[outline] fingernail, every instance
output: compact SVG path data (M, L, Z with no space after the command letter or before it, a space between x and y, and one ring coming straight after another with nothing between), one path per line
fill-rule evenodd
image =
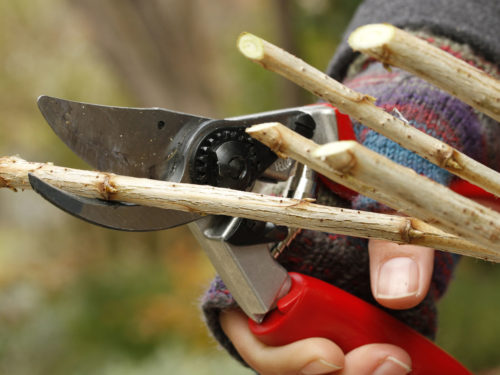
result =
M402 375L407 374L411 372L411 367L400 361L394 357L390 356L385 359L383 363L378 366L375 370L372 375Z
M301 370L301 374L304 375L315 375L326 374L341 369L342 367L337 366L326 361L322 359L320 359L312 362L308 364Z
M417 263L412 259L408 257L394 257L383 263L379 271L376 294L376 298L387 299L392 299L405 297L417 294L418 290L418 286L419 272Z

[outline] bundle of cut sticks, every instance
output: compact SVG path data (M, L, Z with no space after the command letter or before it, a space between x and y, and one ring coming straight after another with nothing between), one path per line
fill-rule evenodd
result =
M380 214L318 205L310 201L266 196L249 192L128 177L108 173L79 170L55 166L49 163L31 163L15 157L0 157L0 186L15 190L30 189L27 173L32 173L41 179L61 189L82 196L206 214L226 215L273 222L277 224L361 237L383 239L401 243L411 243L492 261L500 263L500 213L464 197L408 168L401 166L353 141L342 141L321 145L303 137L278 123L267 123L251 127L246 131L282 157L290 157L331 179L396 210L406 216ZM292 55L252 34L243 33L238 40L238 47L242 54L266 68L282 75L330 103L349 116L437 165L491 193L496 197L500 196L500 174L444 143L414 128L402 119L393 116L374 104L375 99L350 89ZM500 82L462 61L414 36L387 24L364 26L354 31L349 40L351 47L377 59L388 65L397 66L423 78L500 122Z

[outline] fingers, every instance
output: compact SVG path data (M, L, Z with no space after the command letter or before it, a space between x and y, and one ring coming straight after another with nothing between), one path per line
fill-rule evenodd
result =
M345 356L345 368L341 371L334 374L343 375L399 375L408 374L411 370L411 360L408 354L400 348L393 345L385 344L370 344L354 349Z
M248 327L248 319L240 310L230 310L221 314L220 321L223 329L241 356L251 367L262 375L275 374L289 375L302 374L306 375L321 374L328 374L340 370L344 365L344 354L338 346L329 340L321 338L313 338L297 341L288 345L277 347L272 347L262 344L250 331Z
M371 286L373 295L378 302L384 306L394 309L405 309L413 307L420 303L427 293L430 285L434 262L434 250L430 248L412 245L401 245L387 241L377 240L370 240L368 246L370 258L370 272Z
M240 310L231 310L222 313L220 320L223 329L233 343L236 349L247 363L261 375L314 375L327 374L350 375L402 375L411 372L411 359L405 351L393 345L385 344L370 344L354 349L345 356L337 345L327 339L317 338L312 338L295 342L291 344L279 347L272 347L264 345L253 336L248 327L248 319Z

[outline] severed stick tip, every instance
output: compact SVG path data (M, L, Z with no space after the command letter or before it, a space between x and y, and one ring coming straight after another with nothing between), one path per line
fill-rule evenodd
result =
M319 158L323 158L334 155L343 154L350 151L357 145L357 141L336 141L319 146L313 153L313 157Z
M285 158L288 156L283 152L282 148L284 144L283 133L284 131L286 133L288 129L283 124L276 122L268 122L270 123L265 123L254 125L246 129L246 133L260 142L267 146L275 153L281 158Z
M282 127L285 126L278 122L267 122L269 123L264 123L253 125L246 129L246 132L249 134L261 133L274 128Z
M353 141L338 141L325 144L317 148L312 154L313 157L325 162L326 161L328 165L339 172L346 173L352 169L356 164L356 158L353 152L357 146L357 142Z
M249 33L245 32L238 37L237 46L240 51L244 56L253 60L261 60L264 56L264 46L261 38Z
M354 30L351 34L348 39L348 43L355 51L379 47L383 45L392 39L395 33L396 29L395 27L389 24L371 24L362 26Z

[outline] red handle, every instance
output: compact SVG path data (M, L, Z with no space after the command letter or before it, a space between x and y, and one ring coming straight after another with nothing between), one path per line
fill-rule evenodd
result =
M311 277L296 273L289 273L292 280L292 286L289 293L278 301L277 308L268 314L262 323L258 324L251 320L249 323L251 331L265 344L275 346L284 345L302 339L312 337L325 337L335 342L346 352L363 345L371 343L388 343L396 345L404 349L412 357L413 368L412 375L440 375L444 374L463 375L472 374L449 355L426 338L380 309L332 285Z

